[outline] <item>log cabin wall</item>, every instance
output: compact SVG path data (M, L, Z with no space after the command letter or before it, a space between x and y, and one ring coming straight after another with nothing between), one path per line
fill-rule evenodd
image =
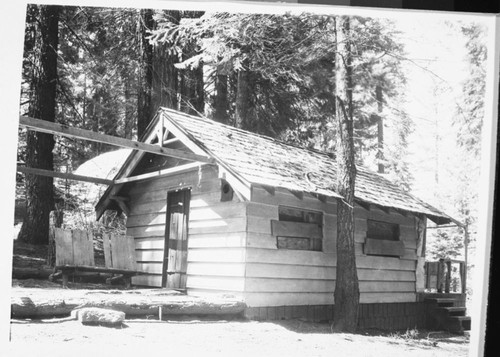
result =
M246 219L244 203L239 202L235 194L230 201L221 202L221 185L216 166L205 165L198 169L182 173L131 184L128 189L130 214L127 220L127 235L134 236L138 270L151 273L147 275L133 277L132 284L160 287L162 282L162 271L164 254L167 193L175 189L191 188L191 197L188 230L188 247L187 290L195 292L225 291L237 294L243 292L244 276L244 254Z
M286 190L276 189L274 192L255 186L252 190L252 202L248 202L248 236L247 240L245 301L249 307L313 305L332 305L335 285L336 247L337 228L336 215L337 206L335 198L328 198L325 203L310 195L298 196ZM415 219L411 216L404 216L398 213L387 213L372 207L369 211L359 207L355 207L355 236L358 274L361 295L360 303L416 302L415 279L416 253L416 238ZM272 233L271 220L278 220L278 209L279 205L301 208L307 210L323 212L323 242L322 251L283 249L277 249L276 237ZM404 255L400 257L377 256L364 254L367 226L367 219L371 219L400 224L400 239L404 244Z

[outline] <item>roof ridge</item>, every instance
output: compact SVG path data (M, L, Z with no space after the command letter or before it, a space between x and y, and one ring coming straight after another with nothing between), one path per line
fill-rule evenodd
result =
M222 123L204 116L198 116L189 114L182 112L177 111L173 109L165 107L160 107L161 110L174 113L176 115L183 115L191 118L195 120L203 120L209 122L213 124L222 126L227 128L231 130L237 131L245 135L250 135L260 137L271 141L280 144L292 147L299 149L310 151L318 154L327 156L331 158L332 155L335 155L335 153L330 153L316 149L301 146L294 144L288 143L284 141L274 138L268 135L253 132L239 128L233 126L228 124Z

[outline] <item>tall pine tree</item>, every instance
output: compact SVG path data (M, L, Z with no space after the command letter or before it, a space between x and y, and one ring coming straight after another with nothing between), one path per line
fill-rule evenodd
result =
M57 57L58 39L59 7L47 5L30 5L28 9L27 34L27 41L33 43L31 55L25 54L25 58L31 58L29 65L31 77L29 95L28 116L51 122L55 122L56 108ZM47 244L49 232L49 215L54 206L53 193L53 178L27 174L25 178L26 196L26 215L18 237L20 241L36 244ZM53 156L54 140L52 135L28 131L26 142L26 163L28 167L38 168L53 171Z

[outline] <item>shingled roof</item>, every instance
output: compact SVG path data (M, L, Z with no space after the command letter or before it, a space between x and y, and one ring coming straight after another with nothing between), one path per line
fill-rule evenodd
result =
M168 108L160 108L154 122L149 127L154 127L160 119L173 126L193 144L244 182L251 185L261 185L284 188L293 191L335 197L341 197L335 190L336 174L336 163L328 154L287 144L272 138L232 127L206 118L188 115ZM425 215L438 224L443 224L457 221L434 207L405 192L396 185L380 175L358 165L357 170L355 193L356 200L366 203L407 212Z
M286 144L270 137L256 134L204 118L192 116L165 108L160 108L164 118L168 120L186 135L198 146L219 162L223 162L247 182L251 183L283 188L291 190L336 197L341 197L335 192L336 172L336 162L327 154ZM393 208L408 212L424 214L437 223L448 223L455 220L436 208L405 192L396 185L380 175L358 165L357 170L355 194L356 199L367 203L389 208Z

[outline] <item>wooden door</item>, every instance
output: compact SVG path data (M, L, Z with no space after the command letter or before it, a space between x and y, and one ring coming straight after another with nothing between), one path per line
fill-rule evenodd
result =
M165 244L163 268L162 285L164 287L175 289L186 289L187 254L188 220L190 196L190 189L169 192L167 196L167 212L165 236Z

